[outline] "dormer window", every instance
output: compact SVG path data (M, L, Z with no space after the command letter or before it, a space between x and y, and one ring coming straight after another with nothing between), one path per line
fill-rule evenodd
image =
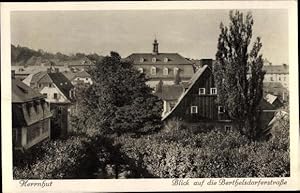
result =
M154 56L152 59L152 62L156 62L157 60Z
M217 93L217 88L211 88L210 91L211 96L212 95L216 95Z
M140 62L144 62L144 58L141 57L140 60Z
M168 73L168 68L164 68L163 71L163 75L168 75L169 71Z
M175 76L178 72L179 70L176 66L174 69L174 74Z
M164 61L165 63L169 61L170 60L166 57L165 56Z
M205 93L205 88L199 88L199 95L204 95Z
M191 114L197 114L198 112L198 106L191 106Z
M141 74L142 73L144 72L143 68L138 68L138 70Z
M156 67L151 67L151 75L156 75Z

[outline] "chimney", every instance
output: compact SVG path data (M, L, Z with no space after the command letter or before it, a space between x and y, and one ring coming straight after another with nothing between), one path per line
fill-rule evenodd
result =
M55 68L55 73L58 73L59 72L59 68Z
M205 64L206 65L209 67L210 67L211 70L213 70L213 59L200 59L200 65L202 68Z
M153 53L151 54L156 55L158 54L158 45L159 45L157 40L155 39L154 38L153 49Z

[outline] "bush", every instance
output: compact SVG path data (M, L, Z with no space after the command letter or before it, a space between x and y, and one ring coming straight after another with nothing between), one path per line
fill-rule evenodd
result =
M14 178L19 179L49 179L70 178L74 178L78 174L78 170L81 166L83 161L86 160L87 155L88 143L89 138L81 137L72 137L66 140L49 141L45 143L40 147L42 151L46 152L41 159L37 159L32 162L25 165L18 165L14 166L13 170Z
M132 138L128 135L119 137L115 139L115 143L122 145L120 151L130 158L136 161L136 165L146 169L147 171L155 176L165 178L172 178L195 177L199 178L222 177L281 177L290 175L289 153L288 144L288 139L277 140L275 136L272 140L265 142L250 142L246 136L242 135L237 131L220 132L216 130L206 133L191 135L184 130L167 133L160 133L150 136L143 136L137 139ZM288 137L284 132L288 132L284 130L281 136Z

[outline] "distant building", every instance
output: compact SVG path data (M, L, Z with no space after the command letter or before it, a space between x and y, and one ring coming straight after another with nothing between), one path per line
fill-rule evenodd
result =
M50 138L50 119L52 115L50 111L50 106L45 100L44 96L23 83L19 79L12 78L12 114L13 148L16 150L26 150L39 143L42 141Z
M274 82L281 83L284 87L288 89L289 87L289 68L287 64L279 65L273 65L270 63L268 64L263 66L263 70L266 71L265 77L264 78L264 82Z
M265 97L268 93L269 94L277 96L280 101L284 102L284 103L289 101L289 92L287 88L282 85L282 83L278 82L264 82L263 85L263 89L264 95Z
M174 82L177 72L181 82L185 82L189 81L194 74L194 68L192 62L177 53L160 53L158 49L158 43L155 38L153 45L153 53L134 53L128 56L126 59L132 61L134 65L141 73L145 73L150 79L147 83L150 87L155 88L159 81L162 80L165 85L170 85L174 84Z
M95 66L95 64L93 60L92 62L89 58L85 57L81 57L81 58L70 60L58 62L60 63L58 64L69 68L74 71L86 70L90 68Z
M180 85L162 85L161 88L157 88L155 93L154 94L160 98L163 102L163 111L162 115L164 116L167 113L173 109L177 102L179 98L184 92L184 90L185 90L183 85L179 84Z
M51 121L52 137L57 137L64 136L71 130L69 122L71 112L74 111L73 104L76 100L75 89L71 82L56 68L55 71L51 71L51 69L47 69L49 70L45 72L40 72L36 74L32 75L30 80L23 80L31 87L43 94L46 98L46 99L50 104L51 110L53 114L53 118Z
M74 72L70 71L64 72L63 73L71 82L74 86L81 83L82 84L92 85L93 83L91 76L91 75L84 70L80 70L82 71Z
M61 66L44 66L42 63L41 65L35 66L11 66L11 70L15 77L16 78L22 81L28 77L29 76L40 72L47 71L47 69L52 68L52 70L57 69L59 69L60 72L69 71L71 70L67 67Z

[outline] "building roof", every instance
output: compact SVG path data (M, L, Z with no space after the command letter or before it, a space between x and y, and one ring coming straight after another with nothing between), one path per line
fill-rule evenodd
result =
M181 85L162 85L162 89L161 92L156 92L155 95L156 95L162 99L163 100L168 101L173 100L177 100L181 95L184 91L184 87Z
M59 72L57 73L48 73L49 77L51 78L53 82L64 95L71 101L73 101L73 98L71 98L69 93L71 89L75 88L74 87L68 78L61 73Z
M265 97L266 101L270 103L271 104L273 104L276 99L278 99L278 97L274 95L271 94L267 94Z
M282 65L265 65L263 66L263 70L266 71L266 74L289 74L289 69L288 65L284 65L286 64Z
M75 75L75 77L79 77L84 78L91 77L91 75L84 70L80 70L82 71L78 71Z
M31 88L21 81L13 78L12 81L12 103L22 103L30 101L41 98L45 98L42 94L38 92Z
M127 59L132 60L134 64L150 64L161 65L172 64L176 65L181 64L188 64L192 65L193 63L179 54L177 53L160 53L153 55L155 54L149 53L133 53L127 57ZM152 58L156 58L156 62L152 62ZM169 59L168 60L166 63L165 58ZM143 59L143 61L140 60Z
M207 65L205 65L200 69L198 70L190 81L190 83L189 87L179 98L177 102L177 103L172 110L162 117L162 120L165 120L179 105L183 99L189 92L193 86L196 82L207 69L209 69Z

